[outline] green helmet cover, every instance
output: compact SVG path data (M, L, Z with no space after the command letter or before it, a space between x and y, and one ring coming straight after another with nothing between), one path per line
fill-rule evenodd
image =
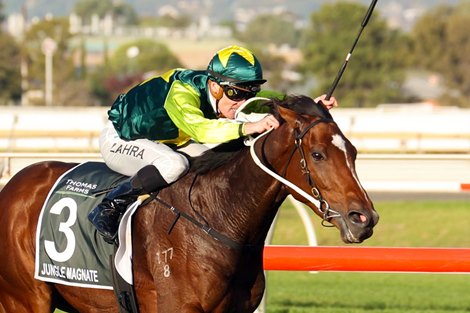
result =
M207 70L211 79L219 83L222 82L228 82L236 84L262 84L267 81L263 77L261 64L252 52L245 48L234 45L222 49L217 52L209 63Z

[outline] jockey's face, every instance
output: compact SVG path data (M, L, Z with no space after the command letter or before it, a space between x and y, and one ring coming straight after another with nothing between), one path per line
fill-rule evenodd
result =
M259 85L249 86L234 86L218 84L214 82L210 82L210 87L213 94L219 94L218 101L218 109L220 114L229 119L234 119L236 110L248 99L254 97L259 90L260 90Z
M229 119L234 119L236 110L246 101L246 99L238 100L239 101L232 100L224 93L222 98L220 99L218 104L218 108L221 114L225 117Z

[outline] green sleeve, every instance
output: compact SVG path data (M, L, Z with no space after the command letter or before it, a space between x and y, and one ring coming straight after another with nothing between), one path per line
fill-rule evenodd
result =
M240 123L237 123L225 120L210 119L206 118L200 108L200 99L198 93L190 86L179 81L175 81L172 86L168 94L164 106L169 116L175 125L182 131L196 141L202 143L220 143L229 141L240 137L239 132Z

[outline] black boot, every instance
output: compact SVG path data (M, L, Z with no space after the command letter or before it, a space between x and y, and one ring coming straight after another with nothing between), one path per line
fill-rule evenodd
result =
M103 236L105 241L109 243L114 243L116 239L119 223L122 215L127 209L129 205L136 201L138 196L142 194L154 192L166 186L167 184L156 167L152 165L148 165L140 170L132 177L107 194L101 203L89 213L88 218L92 224L96 227L97 231Z
M115 188L115 189L108 193L101 203L89 213L88 218L92 224L96 227L97 231L104 237L105 241L112 243L116 236L120 218L130 204L133 203L142 192L142 188L134 188L132 185L132 178L131 178Z

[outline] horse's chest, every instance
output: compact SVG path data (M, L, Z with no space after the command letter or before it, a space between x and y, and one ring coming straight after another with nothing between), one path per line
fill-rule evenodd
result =
M261 284L259 279L263 278L261 264L252 263L248 266L249 260L242 260L242 256L231 253L222 253L222 249L212 250L210 254L205 254L200 251L185 251L179 248L163 246L152 253L154 258L152 267L153 281L156 286L158 307L162 304L166 307L179 308L183 306L192 306L204 312L253 312L253 303L258 303L262 290L258 292L259 287L264 288L264 278Z

